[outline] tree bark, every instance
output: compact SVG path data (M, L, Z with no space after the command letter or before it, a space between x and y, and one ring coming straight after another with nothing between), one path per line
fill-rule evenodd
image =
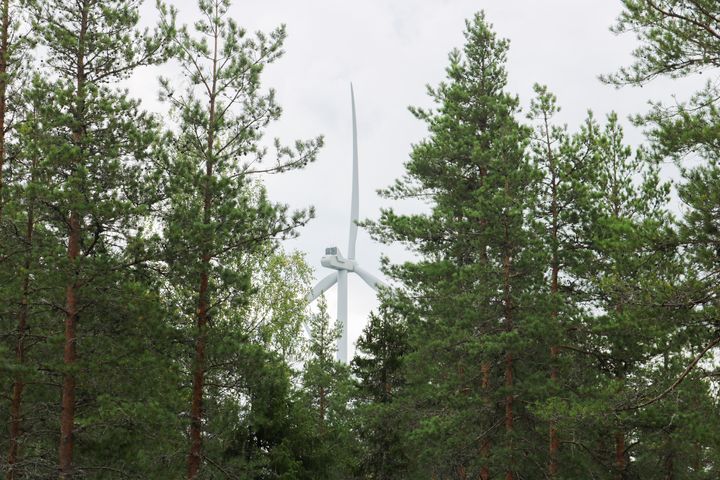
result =
M625 434L619 429L615 434L615 456L616 478L618 480L624 480L626 477L626 466L625 451Z
M71 277L66 285L65 326L64 339L65 337L63 361L66 370L63 375L61 425L61 433L59 455L60 480L69 480L73 477L74 421L75 411L76 379L72 369L76 362L76 327L78 316L77 296L75 278ZM70 232L68 247L68 256L71 266L74 266L80 252L80 227L78 214L74 211L69 218Z
M2 221L4 204L4 171L5 149L5 137L6 129L5 125L7 105L7 83L8 85L7 73L9 50L9 26L10 22L9 13L9 0L2 0L2 13L0 37L0 221Z
M480 480L490 480L490 472L489 467L486 462L490 454L490 448L491 446L489 438L489 431L488 436L482 440L480 451L481 457L484 463L481 468L480 475ZM489 407L492 403L489 398L490 376L490 363L486 361L481 364L482 378L482 389L485 395L486 403L486 407Z
M78 318L77 279L77 261L80 254L81 230L81 215L74 207L70 213L68 221L69 229L67 254L69 266L69 273L66 285L64 346L63 362L64 366L62 393L61 431L59 451L59 480L70 480L73 476L74 426L75 413L76 381L74 370L77 357L76 348L76 331ZM74 116L75 123L72 135L73 142L82 152L82 143L84 139L85 95L86 74L85 69L85 39L88 27L89 5L86 0L82 5L80 29L78 40L76 82L76 102ZM82 163L82 157L75 159L76 165Z
M508 436L508 448L510 452L510 463L507 467L505 480L513 480L514 476L513 469L513 454L512 435L514 428L514 413L513 409L514 405L513 388L514 379L513 370L513 356L512 352L508 351L505 357L505 368L504 377L507 394L505 400L505 429ZM513 317L511 293L510 279L511 275L511 255L509 251L506 251L503 256L503 291L504 295L503 304L506 330L509 332L513 331ZM510 237L507 224L505 226L505 248L509 250L510 241ZM506 182L506 191L510 189Z
M188 480L194 480L199 473L202 459L202 437L203 403L205 371L205 353L209 312L209 274L212 243L211 238L203 238L203 251L201 261L201 273L198 294L197 335L195 345L195 353L192 394L190 436L191 443L188 458ZM205 181L203 196L203 225L211 224L212 196L212 179L213 175L216 111L217 70L219 30L215 25L212 76L212 87L209 93L209 109L207 141ZM216 3L216 15L218 14Z
M28 211L25 240L26 246L26 254L23 266L24 268L21 295L20 309L18 314L17 335L15 351L17 364L21 369L25 362L25 338L29 314L30 278L30 269L32 265L34 225L34 198L29 194L28 199ZM22 413L22 398L25 385L22 371L15 374L12 391L10 427L7 480L16 480L15 466L17 462L19 453L19 439L21 435ZM31 169L31 183L35 182L35 171L38 159L33 158Z
M551 281L550 290L552 303L551 320L551 325L556 326L558 315L557 303L559 288L559 278L560 264L557 246L558 242L559 223L558 178L555 159L551 146L549 119L546 112L544 116L545 130L545 140L547 152L548 167L550 171L551 189L551 238L553 251L551 261ZM555 478L559 470L558 457L560 442L555 420L551 418L549 429L549 460L548 471L551 478ZM559 351L557 345L553 344L550 349L551 372L550 376L552 385L557 387L558 381L557 359Z
M197 329L195 345L195 353L193 379L191 413L190 435L191 445L188 460L188 478L191 480L196 478L200 468L202 457L202 430L203 408L203 399L205 364L206 331L208 316L208 288L209 280L207 271L204 271L201 275L199 291L199 303L197 319ZM204 268L207 268L207 263L203 256Z
M670 441L669 443L670 450L667 454L664 460L665 475L664 480L675 480L675 463L674 461L675 457L675 453Z

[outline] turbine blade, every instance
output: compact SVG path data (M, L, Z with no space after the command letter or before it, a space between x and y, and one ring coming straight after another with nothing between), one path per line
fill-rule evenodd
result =
M306 297L308 302L312 302L313 301L330 288L337 282L337 272L333 272L318 282L318 283Z
M353 85L351 84L352 125L353 145L353 162L352 185L351 209L350 228L348 252L348 259L355 259L355 249L357 238L358 229L357 222L359 219L359 202L358 157L357 131L356 112Z
M368 285L376 291L378 291L380 287L387 287L387 285L379 279L370 273L359 266L355 265L354 272L358 274Z

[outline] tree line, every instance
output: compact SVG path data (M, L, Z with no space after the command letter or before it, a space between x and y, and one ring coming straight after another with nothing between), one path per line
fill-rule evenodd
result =
M0 439L2 472L7 480L56 478L249 479L712 479L720 474L718 371L712 355L720 340L717 314L720 183L717 67L720 63L720 5L713 0L626 0L614 31L634 33L639 38L633 64L602 80L617 87L642 85L656 78L708 73L711 80L685 103L656 104L631 120L648 134L646 144L634 149L624 141L622 122L615 113L571 127L558 122L560 102L548 87L537 84L527 106L507 88L508 41L499 37L481 12L466 22L464 46L450 52L445 81L427 90L435 106L410 112L427 126L428 135L413 145L402 177L381 193L391 201L411 198L425 201L426 211L406 213L389 208L364 225L379 242L401 244L415 254L412 261L383 264L393 286L382 291L380 308L371 315L351 365L336 362L334 348L339 331L322 302L314 314L305 305L311 272L300 254L284 252L282 242L313 218L312 208L294 211L268 198L262 177L305 167L317 158L323 139L266 142L265 129L282 114L273 90L261 86L263 69L283 56L286 28L251 34L231 19L229 0L199 0L197 21L190 27L177 25L175 9L158 2L158 24L140 29L139 0L2 0L0 42L0 413L7 427ZM149 111L117 84L145 66L172 64L181 78L161 78L159 88L170 122ZM660 169L671 160L679 167L679 178L668 182Z

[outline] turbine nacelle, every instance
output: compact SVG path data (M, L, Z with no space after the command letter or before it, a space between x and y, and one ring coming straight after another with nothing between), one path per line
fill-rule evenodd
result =
M348 259L343 256L338 247L330 247L325 249L325 255L321 259L321 265L324 267L336 270L342 270L350 272L355 271L356 263L354 260Z
M350 219L350 231L348 247L348 258L345 258L337 247L327 247L321 261L322 266L334 270L316 284L312 291L307 294L308 303L313 301L337 283L338 287L337 319L342 325L341 336L338 340L338 359L344 363L348 363L348 316L347 311L348 301L348 273L353 273L357 275L369 286L376 291L385 284L373 275L362 268L356 261L356 247L359 213L358 162L357 128L355 110L354 93L351 84L352 126L353 143L352 148L352 156L353 162Z

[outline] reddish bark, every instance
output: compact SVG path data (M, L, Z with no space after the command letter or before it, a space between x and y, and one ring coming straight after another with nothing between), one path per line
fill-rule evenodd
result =
M196 479L200 469L202 458L202 435L203 403L205 372L205 351L207 339L206 334L209 315L209 275L210 257L209 253L204 253L201 260L202 268L198 293L199 303L196 322L197 328L195 343L195 351L192 394L190 431L190 451L188 457L188 480ZM209 224L211 219L210 212L212 201L210 189L210 181L212 174L212 162L209 157L206 162L206 180L204 196L204 224ZM214 119L214 98L211 102L211 119ZM209 136L210 153L212 151L212 132Z
M18 317L16 348L16 363L21 366L25 363L25 338L29 313L30 277L29 271L32 264L32 251L34 227L34 199L29 198L25 240L27 250L24 262L24 276L22 284L21 302ZM15 466L17 462L19 453L19 439L21 435L22 411L22 397L25 386L22 373L16 373L13 385L13 390L11 402L11 411L8 461L7 480L15 480ZM37 160L33 159L31 181L35 181L34 174Z
M7 93L7 72L9 48L9 27L10 23L9 12L9 0L3 0L2 7L2 24L0 34L0 221L2 217L4 202L4 186L3 179L5 152L5 125L7 105L6 99Z
M481 366L482 376L482 388L485 393L489 393L490 381L490 364L487 362L483 362ZM486 463L488 456L489 458L491 444L489 438L485 438L482 442L480 450L481 457ZM481 468L480 475L480 480L490 480L490 472L487 464L483 464ZM486 394L486 407L491 404L489 397Z
M72 479L74 439L75 396L76 382L74 374L71 370L66 370L63 375L61 425L61 433L59 453L59 460L60 480L67 480ZM77 296L75 278L70 278L66 287L65 326L65 337L63 362L66 369L72 369L76 361L76 327L78 316ZM68 246L68 255L71 265L75 263L80 251L80 227L78 214L73 212L70 217L70 232Z
M507 352L505 358L505 386L507 389L507 393L505 401L505 429L508 436L510 455L511 459L506 471L506 480L513 480L514 476L512 468L512 453L513 449L512 442L512 437L514 416L513 405L514 400L513 391L513 353ZM503 268L504 272L503 285L504 298L503 303L506 330L510 333L513 329L513 308L512 304L510 280L511 276L511 256L510 252L505 252L503 258ZM505 225L505 244L510 245L510 237L507 225ZM506 192L510 189L506 180Z
M560 265L557 248L559 225L558 178L555 158L552 152L550 134L550 123L547 113L544 113L545 139L547 160L551 178L551 239L553 246L553 251L551 261L551 283L550 288L553 305L551 314L552 326L556 325L558 314L556 303L559 289L559 277ZM560 443L555 421L551 419L549 429L549 460L548 471L551 478L555 477L559 471L558 456ZM558 346L554 345L550 347L551 371L550 376L552 384L556 386L558 382L558 373L556 363L559 351Z
M197 319L197 334L195 344L195 353L192 394L190 434L191 445L188 460L188 478L192 480L198 475L202 458L202 438L203 398L205 367L206 330L208 316L208 272L202 272L199 290L199 305Z
M617 431L615 434L615 465L617 473L616 474L616 479L621 480L625 479L626 467L625 448L626 450L625 441L625 434L621 431Z
M66 287L65 313L64 351L63 360L65 371L63 375L61 425L61 431L59 451L59 480L70 480L73 476L74 428L76 389L76 381L73 369L77 359L76 346L76 332L78 317L77 282L76 262L80 254L81 230L81 218L79 212L72 210L69 216L68 223L69 229L67 254L70 267ZM82 8L78 41L76 80L76 102L74 116L76 124L72 135L74 144L82 150L82 143L84 139L85 93L86 74L85 69L85 38L87 33L89 12L89 2L82 2ZM83 158L78 158L75 163L80 163Z
M11 402L11 412L10 429L7 480L15 480L15 464L17 463L19 446L19 440L21 433L22 411L21 413L22 401L22 397L25 385L22 374L18 373L15 377L13 384L13 390ZM28 300L30 283L29 274L26 274L24 279L22 288L23 292L18 320L16 347L16 362L20 365L24 364L25 360L25 347L24 343L27 325L28 313ZM26 262L26 268L30 267ZM31 220L27 223L31 224Z
M203 239L202 270L198 294L199 302L197 321L197 331L194 366L192 393L190 434L190 449L188 457L188 480L194 480L199 473L202 459L202 431L205 364L206 331L209 317L209 293L208 289L209 277L211 239ZM208 226L211 221L212 198L211 183L213 174L216 112L216 106L218 47L219 32L216 28L214 36L214 42L212 76L212 85L209 95L209 111L207 135L206 167L203 197L203 223ZM216 16L218 14L216 5Z

